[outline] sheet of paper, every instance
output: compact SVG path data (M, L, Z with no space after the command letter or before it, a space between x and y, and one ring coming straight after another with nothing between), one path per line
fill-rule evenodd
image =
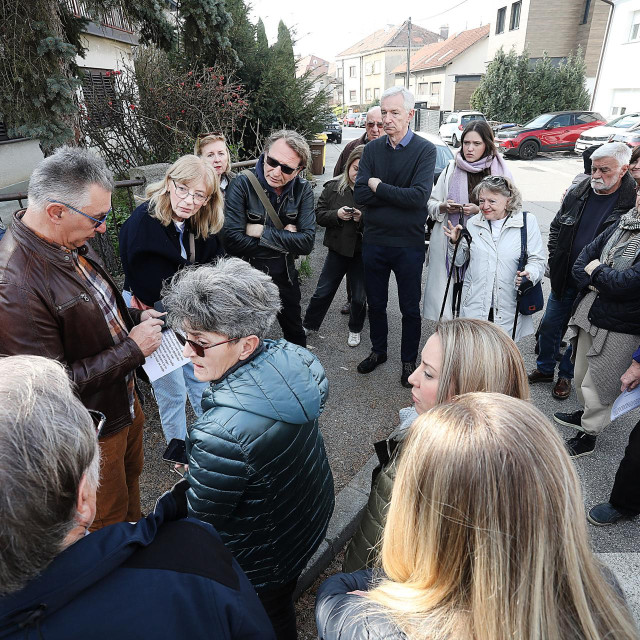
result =
M152 354L146 358L143 367L151 382L175 370L189 362L189 359L182 356L183 347L179 342L173 330L167 330L162 332L162 341L160 347Z
M611 421L640 406L640 385L633 390L622 392L621 394L615 401L612 407L611 414Z

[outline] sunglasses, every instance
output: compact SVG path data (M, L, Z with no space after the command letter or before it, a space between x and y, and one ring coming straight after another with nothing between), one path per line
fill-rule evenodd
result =
M372 128L375 126L376 126L381 129L383 128L383 123L381 122L367 122L366 125L368 128Z
M178 340L183 347L188 344L198 357L205 357L205 350L224 344L239 340L241 338L236 338L230 339L223 341L210 345L204 346L197 343L193 341L188 339L179 332L175 330L175 334Z
M102 430L106 422L106 416L102 412L95 410L88 410L88 411L93 421L97 439L101 436Z
M268 165L273 168L277 168L280 167L282 172L286 175L290 175L300 168L293 168L285 164L283 164L265 154L265 160Z
M112 210L111 208L102 218L98 219L91 216L78 209L77 209L70 205L61 201L56 200L52 199L47 199L47 201L53 203L62 205L71 210L95 222L94 227L97 228L106 222Z
M512 193L508 183L504 177L500 176L491 176L485 177L482 181L482 183L492 186L499 187L503 187L508 190L510 194Z

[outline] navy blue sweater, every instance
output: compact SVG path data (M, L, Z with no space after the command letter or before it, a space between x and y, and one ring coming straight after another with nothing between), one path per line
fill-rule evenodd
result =
M387 144L387 136L383 136L366 144L360 163L354 191L355 202L365 207L363 244L397 247L424 247L424 227L427 215L427 204L432 189L436 155L435 145L415 134L407 146L394 149ZM368 187L368 180L372 177L382 180L375 193Z

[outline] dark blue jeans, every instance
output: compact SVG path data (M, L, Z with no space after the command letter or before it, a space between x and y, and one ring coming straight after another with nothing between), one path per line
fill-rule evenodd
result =
M578 293L576 289L568 286L561 298L557 298L552 290L547 301L546 309L538 330L538 347L537 368L540 372L551 375L555 372L556 356L560 349L560 344L570 318L574 302ZM558 376L564 378L572 379L574 375L574 368L571 358L572 348L568 345L560 362Z
M359 253L353 257L347 257L329 249L318 282L316 290L311 299L305 314L303 325L307 328L313 330L319 329L339 287L344 275L348 276L351 290L349 328L351 332L358 333L362 331L366 313L366 298L362 257Z
M388 327L387 316L388 290L390 274L394 273L397 285L400 310L402 315L401 361L414 363L417 359L420 344L421 324L420 304L422 272L425 255L424 247L393 247L365 244L362 251L365 274L365 285L369 310L370 337L372 344L372 351L379 354L386 354Z

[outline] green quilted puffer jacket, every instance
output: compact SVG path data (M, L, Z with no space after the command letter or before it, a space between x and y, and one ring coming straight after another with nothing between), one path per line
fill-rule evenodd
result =
M308 350L285 341L264 340L264 350L247 362L233 368L204 393L202 404L204 413L188 430L186 441L189 469L186 477L190 485L187 495L189 515L210 523L215 527L257 591L272 589L296 578L323 539L334 507L333 480L318 423L328 392L328 382L319 360Z

